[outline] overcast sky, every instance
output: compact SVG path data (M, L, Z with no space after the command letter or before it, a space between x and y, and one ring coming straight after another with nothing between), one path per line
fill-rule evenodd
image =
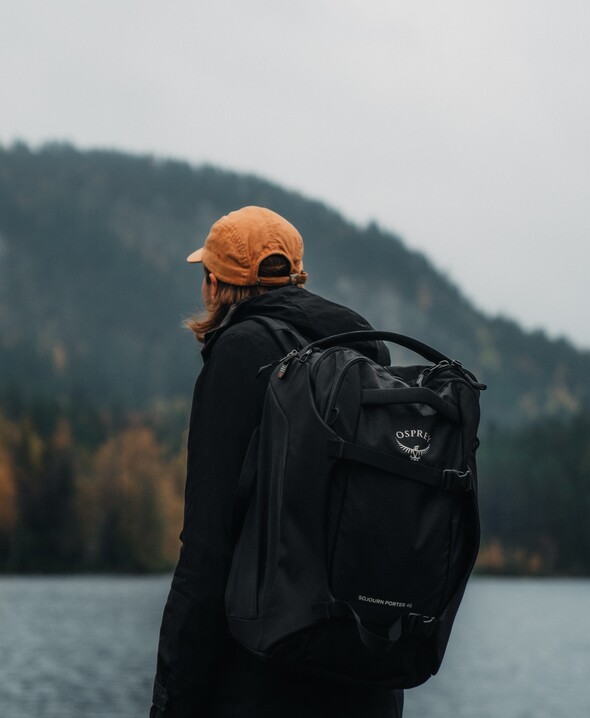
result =
M5 0L0 6L0 142L70 140L80 147L111 147L203 162L255 173L326 202L359 224L371 220L398 233L409 247L422 251L484 311L512 316L527 328L544 328L551 336L566 335L579 346L590 348L588 271L590 262L590 1L581 0L144 0Z

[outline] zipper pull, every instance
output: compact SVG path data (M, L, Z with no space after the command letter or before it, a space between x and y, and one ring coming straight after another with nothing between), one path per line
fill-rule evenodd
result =
M294 350L284 357L278 359L266 365L261 366L258 371L256 376L259 377L262 373L268 369L272 369L282 362L290 361L291 355L298 350Z
M477 380L473 373L463 367L462 363L457 360L453 359L449 361L444 360L432 367L425 369L419 376L416 382L417 386L423 386L430 381L435 374L445 369L449 368L454 370L462 376L468 384L479 390L484 390L488 387Z
M277 373L277 379L283 379L287 371L290 362L298 353L298 349L294 349L286 355L281 361L282 363Z
M443 360L437 364L422 371L418 378L416 382L417 386L422 386L428 381L429 381L433 374L435 374L443 369L447 368L451 366L451 361Z

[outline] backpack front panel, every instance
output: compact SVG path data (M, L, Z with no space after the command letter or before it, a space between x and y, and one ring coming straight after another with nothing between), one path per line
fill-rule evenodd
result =
M357 462L339 461L333 465L327 521L328 572L331 591L335 599L349 602L365 625L383 635L399 615L417 614L438 618L446 609L470 570L477 551L476 510L471 494L443 490ZM350 362L332 382L339 389L323 407L324 417L334 431L343 439L434 468L465 470L465 433L451 420L428 406L414 403L365 405L357 398L366 389L410 388L424 367L406 368L404 378L367 360ZM390 653L390 658L397 652L414 656L409 664L435 673L442 657L429 640L415 636L406 638ZM447 382L438 393L455 406L464 387L452 386ZM322 381L321 367L316 373L316 384ZM367 674L374 669L365 667Z

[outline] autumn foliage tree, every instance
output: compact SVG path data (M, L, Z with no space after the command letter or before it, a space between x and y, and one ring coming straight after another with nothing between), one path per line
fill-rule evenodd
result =
M5 439L0 445L0 555L8 555L12 546L17 519L16 486L13 463L8 444L9 436L12 432L12 428L4 417L0 413L0 436Z
M143 412L97 410L91 403L73 398L70 403L39 399L32 403L15 400L0 400L0 513L0 573L97 571L106 572L140 572L170 570L175 565L180 547L186 465L186 441L187 407L172 407L163 403ZM478 458L482 536L479 569L496 573L590 575L590 415L582 412L568 420L548 419L518 429L498 428L482 433Z
M80 479L79 492L79 514L85 518L86 541L89 564L116 570L142 571L167 568L178 554L178 536L182 514L182 464L177 460L167 460L152 430L145 427L130 427L117 436L109 438L98 450L92 460L88 474Z
M21 406L10 418L0 413L0 570L13 572L142 571L171 569L177 559L183 507L185 450L176 436L173 446L159 438L144 416L129 416L126 424L121 425L121 417L104 416L104 426L98 426L95 414L91 415L92 421L85 421L78 406L64 408L53 402L41 402L32 407ZM85 434L80 427L91 427Z

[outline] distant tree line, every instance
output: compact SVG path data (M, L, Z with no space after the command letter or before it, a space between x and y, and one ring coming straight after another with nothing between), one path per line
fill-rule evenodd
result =
M491 428L482 439L479 455L480 477L480 501L482 512L483 546L479 561L480 569L502 573L524 573L578 575L590 575L590 413L580 413L568 419L547 419L516 430Z
M154 405L149 411L124 411L120 407L98 408L78 393L65 400L41 398L29 402L14 388L0 396L0 572L68 572L87 571L140 572L170 570L178 557L184 491L186 430L189 406ZM491 428L482 437L478 458L483 542L477 570L496 573L590 575L590 414L581 414L566 420L551 419L519 429Z
M118 571L139 572L169 569L177 559L182 516L185 457L181 431L174 437L166 435L177 422L171 419L172 410L162 407L147 414L124 412L116 407L98 410L85 401L72 399L67 403L45 398L23 405L17 393L8 392L1 403L0 416L0 572L30 572Z

